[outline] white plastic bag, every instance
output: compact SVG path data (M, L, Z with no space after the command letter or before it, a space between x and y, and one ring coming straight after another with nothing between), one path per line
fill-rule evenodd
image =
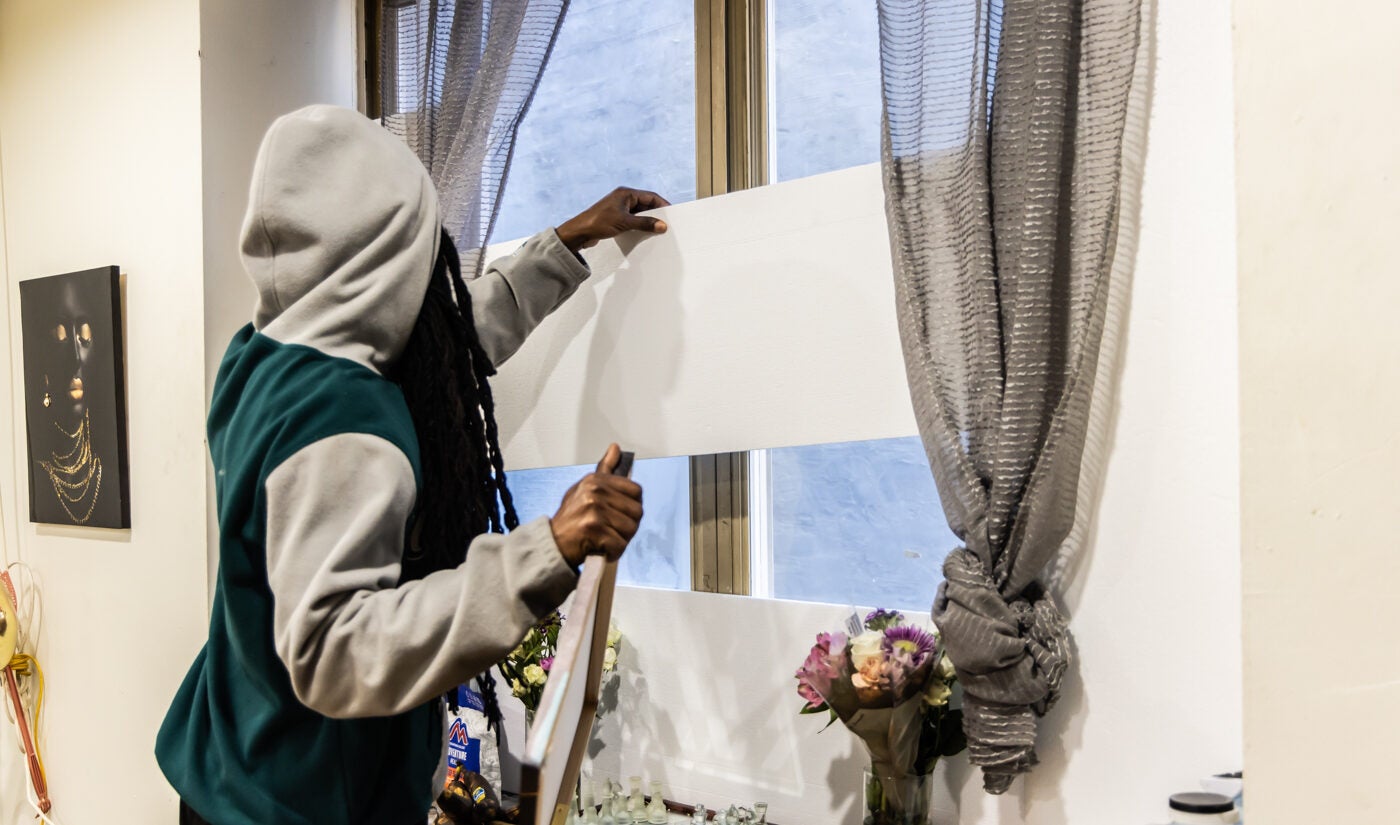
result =
M489 729L482 698L473 688L467 685L458 687L458 708L455 712L449 707L444 715L446 743L446 756L445 775L460 765L483 776L499 794L501 786L501 765L495 732Z

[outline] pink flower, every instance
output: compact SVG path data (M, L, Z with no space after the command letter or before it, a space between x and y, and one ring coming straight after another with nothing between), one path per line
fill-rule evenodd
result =
M543 657L540 662L540 666L545 672L549 672L551 670L553 661L554 661L553 657Z
M823 696L830 695L832 681L843 674L847 663L846 636L838 633L830 634L824 633L817 636L817 641L802 666L795 675L798 682L798 692L811 709L819 709L827 703Z

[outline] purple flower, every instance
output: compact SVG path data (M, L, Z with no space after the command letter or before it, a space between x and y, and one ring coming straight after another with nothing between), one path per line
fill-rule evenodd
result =
M921 691L928 680L937 658L937 638L931 633L920 628L910 626L890 627L884 634L883 646L888 653L890 661L890 687L896 703L902 702Z
M894 626L884 630L884 648L890 655L892 659L906 666L907 670L914 670L922 666L936 652L937 640L934 635L920 628L912 626Z
M541 668L546 672L550 671L554 660L553 657L545 657L541 659L540 664Z
M896 611L877 609L866 616L864 622L866 629L874 631L882 631L902 624L905 618L902 614Z
M838 633L823 633L818 635L816 644L812 648L802 666L795 675L798 681L798 692L811 709L819 709L826 704L825 696L830 694L832 681L844 674L847 657L847 637Z

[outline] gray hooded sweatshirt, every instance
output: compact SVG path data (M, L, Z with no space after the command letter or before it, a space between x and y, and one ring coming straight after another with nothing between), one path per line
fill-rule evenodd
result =
M209 416L209 441L216 474L221 559L208 639L173 702L157 741L158 762L183 799L213 825L421 822L431 801L442 732L437 697L505 657L535 622L561 603L577 582L543 517L507 535L483 535L472 541L464 564L408 583L399 583L407 523L417 500L421 476L416 435L401 393L383 374L401 354L417 317L437 253L440 223L436 193L424 167L399 140L354 111L315 105L281 118L268 130L257 159L242 236L243 263L260 291L253 322L233 338L219 371ZM469 284L478 334L489 356L499 365L589 274L586 266L548 229Z

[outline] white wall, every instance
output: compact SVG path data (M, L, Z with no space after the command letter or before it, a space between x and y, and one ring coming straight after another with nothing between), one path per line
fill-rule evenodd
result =
M264 133L275 117L316 102L356 107L358 68L356 49L358 32L355 0L318 0L290 3L273 0L201 0L203 195L206 379L210 391L227 343L236 331L251 320L256 293L242 267L238 244L254 159Z
M1200 776L1241 767L1238 517L1239 490L1231 88L1228 9L1206 0L1164 4L1147 60L1156 65L1133 290L1117 412L1098 523L1067 594L1080 661L1060 704L1046 720L1041 767L1003 799L988 798L963 758L954 763L938 801L948 821L1043 825L1165 821L1164 799L1173 791L1194 789ZM669 235L624 252L607 244L590 254L598 276L504 368L496 383L509 460L519 467L588 461L614 438L653 456L910 434L914 431L897 346L877 168L867 167L668 209ZM619 713L602 723L597 765L605 775L654 774L665 778L674 797L711 804L766 799L779 823L858 822L859 750L839 727L818 736L821 721L797 716L791 677L815 634L840 621L845 609L623 588L615 609L628 642Z
M357 21L355 0L202 0L200 7L201 28L202 152L205 303L203 336L206 394L211 394L223 354L234 333L250 321L257 296L239 258L239 237L254 160L264 132L276 117L312 103L330 103L354 108L357 97ZM207 479L210 506L208 569L211 599L218 557L217 524L214 518L212 464Z
M1352 4L1343 15L1334 4L1293 2L1282 15L1277 3L1237 0L1235 10L1243 484L1245 742L1251 817L1275 825L1327 822L1394 822L1393 747L1400 730L1400 662L1396 657L1395 629L1400 623L1400 543L1396 537L1396 467L1400 465L1395 409L1400 400L1400 329L1394 316L1400 301L1393 240L1400 217L1400 158L1394 142L1400 127L1400 60L1392 42L1400 14L1392 4Z
M7 0L0 4L0 124L5 232L4 287L8 333L0 342L0 358L10 369L4 416L5 462L0 484L6 520L17 522L11 554L32 565L42 584L46 620L38 653L47 675L43 740L55 812L65 823L172 821L176 804L153 759L154 737L165 708L203 637L205 622L204 564L203 307L201 229L198 5L176 0L134 0L120 4L91 0ZM24 279L117 263L125 276L126 336L132 527L128 532L42 526L28 524L17 283ZM31 822L20 810L23 770L8 723L0 734L0 822Z

